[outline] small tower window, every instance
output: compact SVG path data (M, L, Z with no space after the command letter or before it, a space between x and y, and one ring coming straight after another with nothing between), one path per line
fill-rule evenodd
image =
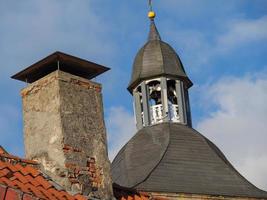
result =
M176 105L178 104L176 90L176 84L175 80L168 80L167 83L168 101L170 101L171 104L176 104Z
M148 83L149 93L149 101L151 102L149 102L151 106L156 105L162 104L161 96L161 92L160 81L152 81Z
M159 80L153 80L147 83L149 95L149 104L151 120L151 124L155 124L163 121L163 111L162 100L161 85Z

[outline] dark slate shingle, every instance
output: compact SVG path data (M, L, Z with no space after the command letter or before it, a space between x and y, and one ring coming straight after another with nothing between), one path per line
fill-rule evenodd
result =
M164 123L141 129L123 148L117 155L112 164L112 175L115 183L123 187L132 188L141 191L172 193L183 193L227 196L267 198L267 193L257 188L249 182L241 175L234 168L219 149L210 141L194 129L188 127L177 123Z
M141 81L146 80L152 78L163 76L163 75L180 79L184 81L187 88L191 87L193 84L187 76L182 63L179 57L173 48L168 44L162 41L154 22L155 21L151 21L149 37L148 41L138 52L133 65L133 69L130 84L129 82L128 90L130 91L136 87Z

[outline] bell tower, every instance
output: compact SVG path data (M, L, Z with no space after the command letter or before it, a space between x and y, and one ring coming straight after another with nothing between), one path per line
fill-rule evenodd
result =
M143 199L141 195L146 194L148 199L163 199L167 200L182 199L233 199L267 199L267 193L258 189L243 177L232 165L216 145L203 135L192 128L188 90L193 84L187 76L181 61L173 48L168 44L162 41L155 24L155 14L151 7L148 15L150 19L150 30L148 40L144 46L139 50L134 62L132 76L128 89L134 97L134 102L136 121L138 130L135 134L123 147L112 162L111 169L115 193L120 194L121 188L127 188L140 194L141 198L136 197L136 193L128 195L122 194L119 200L130 199Z
M134 98L134 109L137 129L139 130L144 127L166 122L179 123L192 127L188 90L193 84L187 76L182 63L179 57L173 48L168 44L162 41L154 20L156 15L151 6L148 15L150 22L150 30L147 43L141 48L136 57L133 66L133 70L131 80L128 89Z

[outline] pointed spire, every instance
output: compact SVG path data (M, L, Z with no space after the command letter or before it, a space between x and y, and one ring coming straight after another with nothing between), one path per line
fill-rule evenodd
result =
M150 11L148 12L148 16L151 22L150 26L150 30L148 39L149 41L154 40L161 40L161 38L156 26L154 20L156 16L155 12L153 11L152 4L152 0L149 0L149 5Z
M152 18L150 26L150 30L148 39L149 41L154 40L161 40L161 38L156 26L154 21Z

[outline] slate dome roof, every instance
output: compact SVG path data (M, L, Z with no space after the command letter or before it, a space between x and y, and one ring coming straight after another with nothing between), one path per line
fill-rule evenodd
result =
M135 87L143 80L151 78L158 77L162 75L178 78L184 80L188 88L193 85L189 78L187 76L182 63L179 57L173 48L168 44L162 41L157 29L153 20L152 19L150 27L150 31L148 41L139 51L136 56L134 61L132 75L131 80L129 84L128 89L130 92Z
M194 129L184 125L176 123L163 123L152 126L146 127L138 131L135 135L120 151L112 163L112 175L114 183L123 187L134 189L138 191L149 192L178 193L231 196L236 197L246 197L267 198L267 193L259 189L249 182L241 175L235 169L218 148L210 141Z

